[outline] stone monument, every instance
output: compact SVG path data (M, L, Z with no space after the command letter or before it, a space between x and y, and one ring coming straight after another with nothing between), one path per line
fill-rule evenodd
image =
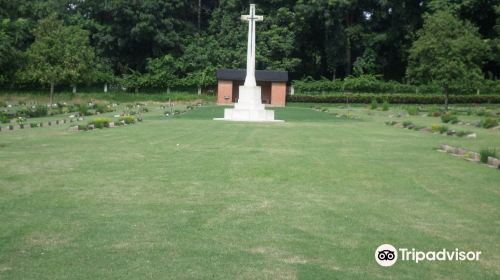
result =
M233 109L225 109L224 114L224 118L217 118L214 120L240 121L263 122L282 122L282 121L274 119L274 111L270 110L265 110L265 106L262 102L261 97L261 87L257 86L255 76L255 53L256 43L255 38L256 36L255 31L256 21L263 21L263 16L259 16L255 15L255 4L250 4L250 15L242 15L241 19L249 22L247 54L247 63L246 76L244 85L239 87L239 98Z

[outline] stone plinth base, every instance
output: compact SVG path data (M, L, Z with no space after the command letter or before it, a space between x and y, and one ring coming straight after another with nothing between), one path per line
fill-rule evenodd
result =
M238 103L236 103L234 109L225 109L224 114L224 118L216 118L213 120L238 121L261 122L282 122L284 121L274 119L274 111L270 110L265 110L265 105L262 104L261 99L261 87L253 87L239 86L239 96Z

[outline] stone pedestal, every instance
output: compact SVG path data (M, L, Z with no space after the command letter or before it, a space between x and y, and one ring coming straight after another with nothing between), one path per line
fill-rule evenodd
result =
M233 109L225 109L224 118L215 118L215 120L236 121L263 122L282 122L284 121L274 119L274 110L265 110L265 105L261 101L261 87L255 86L239 86L239 98Z

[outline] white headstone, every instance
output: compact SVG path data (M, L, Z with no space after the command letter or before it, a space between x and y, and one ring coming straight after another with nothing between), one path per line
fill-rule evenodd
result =
M274 111L270 110L265 110L265 106L262 102L261 97L261 87L256 86L255 71L255 65L256 37L255 27L257 21L262 21L264 18L255 14L255 4L250 4L250 11L249 15L243 15L241 19L249 22L248 33L247 58L247 68L245 81L244 85L239 87L239 98L233 109L225 109L224 118L217 118L214 120L243 121L270 122L283 122L274 119Z

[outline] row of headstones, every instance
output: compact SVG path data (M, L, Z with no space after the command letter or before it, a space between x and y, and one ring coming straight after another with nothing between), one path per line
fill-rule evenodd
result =
M24 124L10 125L3 127L0 126L0 131L10 131L29 128L37 128L46 127L54 125L57 125L82 121L85 119L82 117L77 117L79 118L74 118L59 120L44 122L40 122Z
M440 151L452 154L453 155L461 157L469 161L478 162L480 162L480 154L475 152L471 151L461 148L459 148L448 145L443 144ZM491 157L488 157L487 165L488 165L495 168L500 169L500 160L496 158L489 156Z

